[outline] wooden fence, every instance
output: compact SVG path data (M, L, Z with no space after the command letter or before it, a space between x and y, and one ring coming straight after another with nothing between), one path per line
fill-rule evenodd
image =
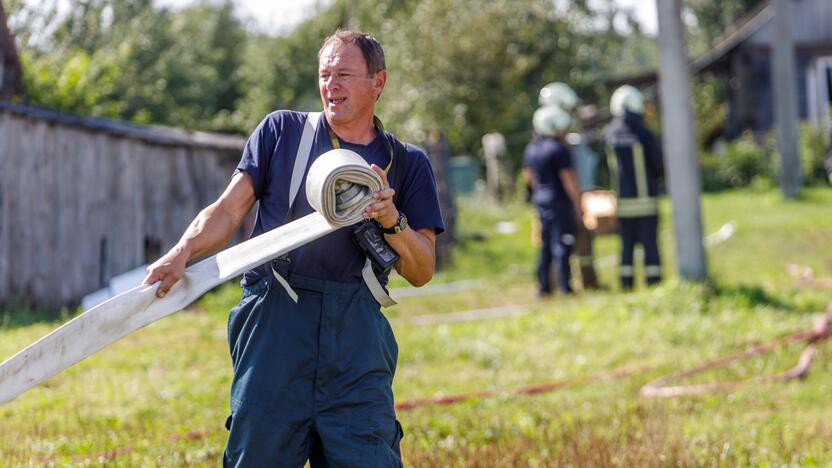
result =
M51 308L77 304L84 295L105 286L109 278L156 259L176 243L182 232L200 209L216 199L227 184L239 159L245 140L238 137L133 125L101 119L86 119L0 102L0 304L16 298L38 307Z

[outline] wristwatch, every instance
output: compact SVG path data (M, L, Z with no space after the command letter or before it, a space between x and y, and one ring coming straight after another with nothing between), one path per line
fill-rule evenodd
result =
M396 223L392 226L388 228L381 227L382 232L386 234L396 234L406 229L408 225L408 221L407 218L403 212L399 211L399 215Z

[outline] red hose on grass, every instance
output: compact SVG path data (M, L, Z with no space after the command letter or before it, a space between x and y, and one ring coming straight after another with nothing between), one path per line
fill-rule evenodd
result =
M685 395L697 395L717 391L725 391L730 390L753 383L762 383L781 382L799 378L805 378L808 374L812 359L816 351L816 343L829 338L832 333L832 303L827 308L825 313L817 319L812 329L796 332L783 338L777 339L765 344L754 346L750 350L710 361L698 366L656 379L642 387L640 395L646 397L671 397ZM769 352L785 344L804 341L807 345L795 366L785 372L772 376L761 376L744 380L684 385L671 385L671 382L707 371L723 367L731 363L749 359Z

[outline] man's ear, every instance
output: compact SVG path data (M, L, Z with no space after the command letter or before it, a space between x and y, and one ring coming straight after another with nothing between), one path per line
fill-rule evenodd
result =
M387 73L386 69L382 69L377 72L373 75L373 86L377 101L380 97L386 84L387 78Z

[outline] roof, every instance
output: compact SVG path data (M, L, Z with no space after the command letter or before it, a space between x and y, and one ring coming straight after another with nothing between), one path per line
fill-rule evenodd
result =
M748 14L732 25L725 34L718 39L709 51L691 62L691 73L697 74L718 66L727 55L761 29L774 17L774 10L769 0L764 0ZM638 74L612 78L605 82L609 85L632 84L636 85L647 84L657 81L658 75L656 69Z
M710 68L761 29L774 17L774 9L767 0L761 2L758 6L747 15L738 21L728 30L726 34L719 38L711 49L700 57L692 62L693 73L698 73Z
M7 99L14 95L23 96L22 73L22 68L16 46L14 36L8 28L6 14L2 4L2 0L0 0L0 62L0 99Z
M196 147L237 152L242 151L246 142L245 138L235 135L186 130L168 127L139 125L127 122L95 117L83 117L55 112L40 108L0 101L0 114L6 112L33 119L91 130L138 140L157 145Z

